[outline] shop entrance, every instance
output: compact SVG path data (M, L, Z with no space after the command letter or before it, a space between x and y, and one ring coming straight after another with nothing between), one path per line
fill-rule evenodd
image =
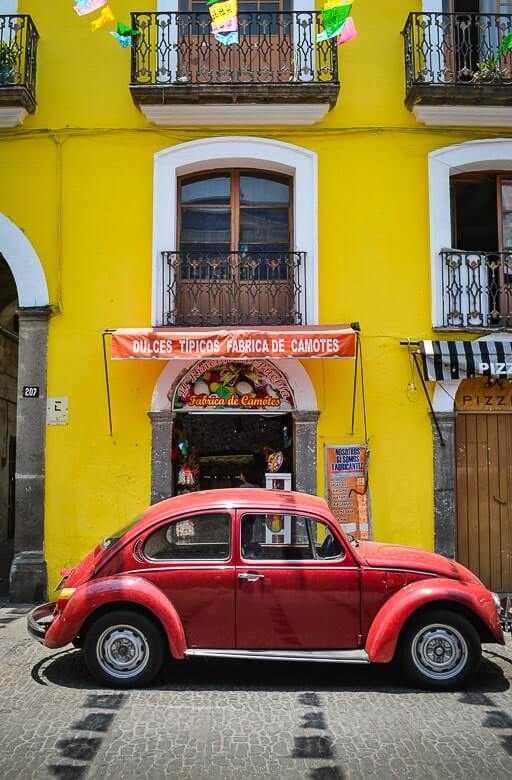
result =
M173 428L173 446L172 450L174 483L173 494L181 494L189 491L240 487L245 480L248 484L265 487L271 479L280 480L275 486L284 488L288 479L284 476L292 473L292 414L263 415L255 413L235 414L182 413L176 416Z
M471 570L492 590L499 592L512 592L512 385L507 379L491 383L483 379L470 379L462 382L456 395L456 470L457 510L457 559Z
M151 423L151 504L163 500L188 487L196 490L240 485L240 472L243 465L255 465L260 481L262 473L270 474L264 485L273 489L291 489L315 495L317 491L317 430L319 414L313 385L302 363L294 358L278 361L268 359L234 360L218 358L208 358L192 361L170 360L162 372L154 391L149 416ZM178 484L178 471L183 465L184 450L199 459L197 476L186 472L179 481L190 480L190 485Z

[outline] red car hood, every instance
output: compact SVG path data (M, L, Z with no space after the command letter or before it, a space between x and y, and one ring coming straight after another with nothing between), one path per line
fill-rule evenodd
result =
M478 580L472 573L460 564L441 555L415 548L398 545L362 541L359 546L358 551L365 560L369 566L377 568L391 568L412 570L465 581L473 581Z

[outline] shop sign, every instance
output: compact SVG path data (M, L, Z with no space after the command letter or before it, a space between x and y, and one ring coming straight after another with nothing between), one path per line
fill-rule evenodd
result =
M497 380L478 378L465 380L460 384L456 394L455 403L455 409L458 411L481 412L512 412L512 383L508 380Z
M172 398L173 410L201 412L226 411L284 412L294 409L293 394L283 374L273 365L267 361L237 362L229 362L214 360L203 360L195 364L179 382Z
M204 328L195 330L191 327L183 330L175 328L163 329L118 329L112 333L112 359L155 359L159 360L217 358L231 359L298 358L353 358L355 354L355 333L349 325L327 326L293 326L281 328Z
M370 540L369 501L367 479L368 448L364 445L349 445L347 446L325 446L327 502L334 516L341 525L344 531L361 540Z

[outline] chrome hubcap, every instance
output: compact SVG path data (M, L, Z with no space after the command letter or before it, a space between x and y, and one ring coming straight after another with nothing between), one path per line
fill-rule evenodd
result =
M132 626L117 625L106 629L99 638L97 644L97 658L100 665L109 675L118 678L128 678L140 674L147 664L149 659L149 645L143 633Z
M412 655L415 665L422 674L432 679L445 680L456 676L464 667L467 662L469 653L467 643L465 639L458 630L451 626L436 624L422 628L415 636L412 645Z

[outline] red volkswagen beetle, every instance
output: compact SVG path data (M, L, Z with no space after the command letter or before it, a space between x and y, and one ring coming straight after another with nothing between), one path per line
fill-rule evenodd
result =
M477 670L483 642L504 643L497 598L472 573L459 564L435 554L401 546L357 541L345 536L323 499L299 493L250 489L231 489L190 494L161 502L96 547L76 568L64 571L58 601L35 608L28 617L28 631L48 648L60 648L71 642L82 648L89 671L100 683L121 688L149 684L168 653L177 661L197 656L348 663L387 663L396 658L406 676L415 684L440 690L461 686Z

